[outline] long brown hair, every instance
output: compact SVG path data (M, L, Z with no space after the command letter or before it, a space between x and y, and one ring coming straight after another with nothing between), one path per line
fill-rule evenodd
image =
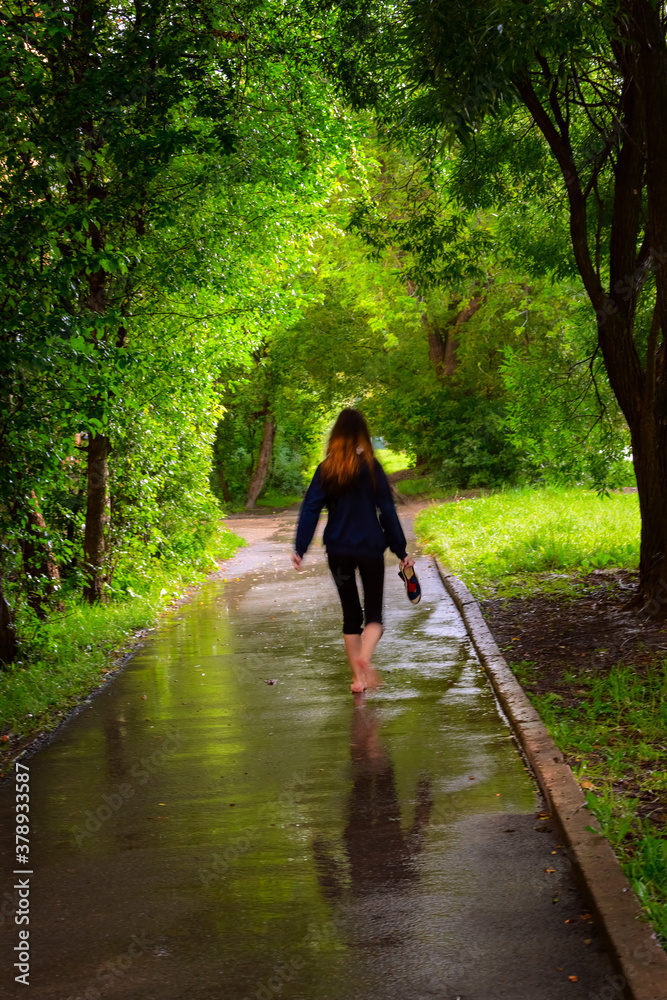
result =
M345 408L340 413L333 427L329 438L326 457L321 466L321 474L324 487L327 492L340 493L354 484L358 478L363 462L367 467L373 483L375 483L374 460L374 452L367 425L363 416L357 409Z

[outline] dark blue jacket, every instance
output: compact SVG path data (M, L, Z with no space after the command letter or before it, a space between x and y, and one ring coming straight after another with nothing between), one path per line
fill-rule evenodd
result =
M368 557L381 557L388 546L400 560L406 557L406 540L395 509L388 480L379 462L375 458L374 467L376 481L375 488L365 462L360 462L360 476L353 486L337 497L327 495L323 488L320 465L316 470L302 504L296 534L295 551L302 557L312 541L322 507L327 505L328 519L322 539L329 554ZM377 513L378 507L380 512L381 523Z

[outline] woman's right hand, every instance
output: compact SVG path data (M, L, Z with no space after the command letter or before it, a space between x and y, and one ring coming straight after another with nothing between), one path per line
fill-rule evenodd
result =
M291 557L292 564L295 569L300 572L302 568L302 557L298 553L294 552Z
M414 558L409 555L406 555L405 559L400 561L400 568L401 570L407 567L414 567L415 563Z

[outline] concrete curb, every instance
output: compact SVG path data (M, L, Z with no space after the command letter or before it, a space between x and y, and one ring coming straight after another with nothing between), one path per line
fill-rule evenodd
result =
M461 580L443 570L436 560L436 565L444 586L458 608L482 664L488 674L497 697L511 724L534 772L551 813L559 825L563 840L605 938L610 956L618 971L615 982L604 989L598 1000L614 1000L622 996L632 1000L665 1000L667 996L667 955L657 941L651 925L646 921L638 901L607 839L586 829L596 822L586 807L583 794L573 774L498 648L477 603Z

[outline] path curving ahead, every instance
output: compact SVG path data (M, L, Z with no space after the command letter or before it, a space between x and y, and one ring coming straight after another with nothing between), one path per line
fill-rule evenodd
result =
M237 517L230 524L251 542L166 623L126 670L59 731L52 743L29 758L31 796L30 992L13 981L11 952L19 939L6 897L0 920L0 996L70 1000L245 1000L570 1000L608 994L614 975L543 806L468 641L462 622L427 558L418 561L424 596L417 609L408 605L393 556L388 558L385 634L376 658L386 683L379 692L354 701L342 649L339 608L321 548L314 547L300 576L288 566L295 514ZM14 863L12 833L13 781L0 789L3 880L11 901ZM412 508L401 511L409 535Z

